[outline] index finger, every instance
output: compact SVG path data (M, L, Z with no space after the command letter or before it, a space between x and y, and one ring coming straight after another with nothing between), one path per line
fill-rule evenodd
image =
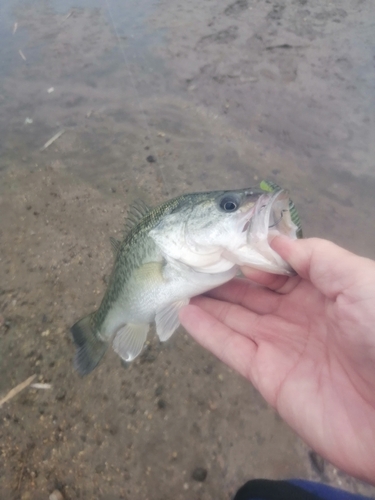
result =
M265 287L276 292L283 293L291 291L298 282L299 281L298 277L294 276L293 277L282 275L273 274L258 270L247 266L242 266L241 270L245 277L249 279L253 282L257 284ZM289 285L286 287L287 283ZM292 286L289 284L292 283Z
M279 294L266 288L257 286L244 279L235 278L221 286L206 293L205 295L219 300L241 305L246 308L258 314L270 314L277 310L279 306L281 298Z
M206 311L195 305L190 304L181 309L179 315L181 323L197 342L210 351L222 361L250 380L253 380L252 374L253 360L257 351L257 346L255 342L249 338L237 332Z

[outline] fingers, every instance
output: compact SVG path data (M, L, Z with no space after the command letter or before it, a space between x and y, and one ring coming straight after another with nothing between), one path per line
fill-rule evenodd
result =
M252 267L242 266L241 270L245 276L245 277L258 284L268 288L276 291L284 285L288 281L289 277L284 275L278 275L269 273L255 269L251 268Z
M297 286L300 281L300 277L298 276L289 277L284 275L277 275L254 269L245 266L240 269L246 277L255 283L263 286L280 294L284 294L289 293Z
M237 304L234 304L202 296L203 297L198 297L191 300L191 304L196 305L217 319L219 322L224 324L228 327L245 336L250 337L251 333L257 331L257 325L260 317L255 313Z
M229 302L233 304L238 304L258 314L269 314L276 311L279 306L281 298L279 294L265 288L258 287L253 285L244 279L234 279L229 282L207 293L208 296L219 300Z
M189 305L180 310L180 319L181 323L197 342L210 351L226 364L240 373L247 378L251 380L251 375L250 371L257 348L256 344L251 340L234 331L207 312L194 305Z

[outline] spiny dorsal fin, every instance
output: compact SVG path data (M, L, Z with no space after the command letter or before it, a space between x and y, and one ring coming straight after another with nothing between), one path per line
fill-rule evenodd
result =
M114 256L116 257L117 254L121 244L121 242L113 237L110 237L110 241Z
M142 200L137 200L131 204L128 210L127 217L125 225L125 230L126 232L130 230L151 210Z

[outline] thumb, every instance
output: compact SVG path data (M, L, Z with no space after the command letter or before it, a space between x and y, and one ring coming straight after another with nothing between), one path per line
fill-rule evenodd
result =
M293 240L284 236L277 236L270 242L271 247L285 260L289 263L296 272L303 278L310 281L323 293L330 298L334 299L339 293L356 282L363 275L370 273L375 277L375 262L370 260L356 255L327 240L316 238Z

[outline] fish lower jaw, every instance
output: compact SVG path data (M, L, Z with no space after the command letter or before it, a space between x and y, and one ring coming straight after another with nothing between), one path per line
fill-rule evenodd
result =
M286 261L285 261L274 251L268 245L263 245L259 248L250 247L246 245L237 250L236 253L230 254L226 254L226 258L239 266L247 266L251 268L264 271L269 273L283 275L291 276L295 274L294 270L290 266Z

